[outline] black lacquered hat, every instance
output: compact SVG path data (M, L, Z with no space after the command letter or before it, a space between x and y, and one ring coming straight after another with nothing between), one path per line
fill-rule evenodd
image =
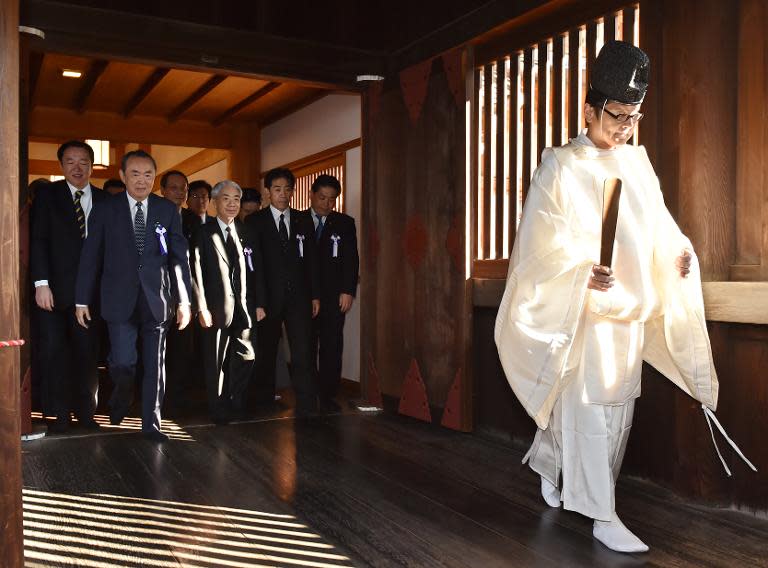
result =
M607 100L613 100L623 104L640 104L644 99L648 86L650 67L650 61L646 53L639 48L627 42L613 40L606 43L601 50L592 66L590 73L590 87L587 100L590 104L601 104Z

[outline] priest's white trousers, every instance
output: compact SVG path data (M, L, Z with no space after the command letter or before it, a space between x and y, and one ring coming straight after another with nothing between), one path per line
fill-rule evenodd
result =
M631 399L623 404L607 405L584 402L585 394L583 374L576 372L574 378L565 388L555 406L547 429L537 431L532 445L526 457L531 469L557 486L562 472L561 496L564 508L598 520L609 521L615 509L614 489L623 459L631 427L635 400Z

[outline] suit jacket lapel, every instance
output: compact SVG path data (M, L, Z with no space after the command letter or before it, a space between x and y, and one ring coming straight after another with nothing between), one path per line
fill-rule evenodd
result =
M213 245L215 249L218 253L224 260L229 267L230 264L228 256L226 252L224 240L217 222L216 224L212 223L211 234ZM206 229L204 230L209 230L206 224Z
M127 192L123 192L123 196L114 198L123 201L119 202L117 222L125 225L124 231L125 230L129 240L134 255L138 256L138 252L136 248L134 229L134 220L131 211L130 203L128 199Z
M59 201L61 209L72 221L71 225L73 229L73 232L77 232L79 236L79 229L76 222L76 215L74 203L70 189L65 180L56 195Z

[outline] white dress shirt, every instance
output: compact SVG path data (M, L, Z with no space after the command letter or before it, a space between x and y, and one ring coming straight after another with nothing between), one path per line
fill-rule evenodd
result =
M290 208L287 208L283 211L278 210L278 209L271 205L270 204L270 209L274 219L277 228L279 233L280 214L284 216L284 221L289 235L291 234L290 225Z
M237 239L238 237L234 220L228 225L218 217L216 219L225 242L227 238L227 229L229 228L233 239Z
M136 223L135 222L135 217L137 208L136 205L139 202L126 192L126 194L129 204L132 224ZM145 198L142 202L142 208L146 225L148 217L148 198Z
M88 233L88 218L92 208L92 190L89 182L82 190L83 192L80 198L80 204L85 216L86 234L86 238ZM67 181L66 183L71 193L71 197L74 203L75 197L75 193L79 190ZM34 282L35 287L45 286L49 285L47 278L46 280L39 280Z

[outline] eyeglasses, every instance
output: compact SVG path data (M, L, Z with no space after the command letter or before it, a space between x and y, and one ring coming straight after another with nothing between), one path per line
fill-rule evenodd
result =
M619 123L624 123L630 120L632 124L636 124L642 119L644 115L643 113L625 114L623 113L615 114L605 108L601 109Z

